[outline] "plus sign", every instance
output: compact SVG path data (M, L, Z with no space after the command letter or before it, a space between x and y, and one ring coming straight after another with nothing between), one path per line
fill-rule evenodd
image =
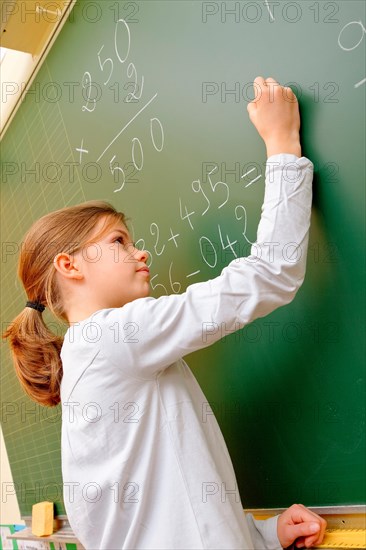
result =
M88 153L89 151L85 149L83 149L83 138L81 142L81 146L80 148L76 148L76 151L80 152L80 157L79 162L81 165L82 157L82 153Z
M172 237L168 239L168 241L173 240L176 247L178 247L178 245L176 241L175 237L177 237L181 234L173 234L173 232L171 228L170 227L171 236Z

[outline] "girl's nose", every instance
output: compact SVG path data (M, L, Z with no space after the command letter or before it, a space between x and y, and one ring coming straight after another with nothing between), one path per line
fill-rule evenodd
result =
M135 256L137 259L146 263L149 257L149 253L145 250L140 250L136 248L135 249Z

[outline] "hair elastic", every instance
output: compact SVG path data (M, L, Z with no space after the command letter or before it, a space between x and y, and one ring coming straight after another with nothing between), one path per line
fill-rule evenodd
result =
M27 301L26 303L26 307L29 307L37 310L41 312L43 312L45 308L44 304L43 306L39 301L31 302L33 301Z

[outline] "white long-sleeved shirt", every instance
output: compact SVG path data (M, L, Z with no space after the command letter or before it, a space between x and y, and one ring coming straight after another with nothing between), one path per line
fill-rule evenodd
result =
M306 158L288 154L278 154L267 159L264 201L256 241L249 257L234 259L215 279L191 285L180 295L140 298L119 308L102 309L67 330L61 352L63 375L61 386L62 420L62 465L64 502L70 524L85 549L152 549L156 550L191 549L281 549L277 534L277 517L259 521L244 513L230 456L215 416L207 413L207 400L193 374L182 357L219 339L223 332L217 328L225 326L224 335L292 301L304 279L311 211L313 164Z

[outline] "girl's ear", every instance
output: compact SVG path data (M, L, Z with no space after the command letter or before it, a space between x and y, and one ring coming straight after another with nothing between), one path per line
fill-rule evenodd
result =
M68 253L63 252L56 255L53 261L54 266L57 271L64 277L71 279L82 279L84 276L81 270L81 264L74 255L74 259Z

